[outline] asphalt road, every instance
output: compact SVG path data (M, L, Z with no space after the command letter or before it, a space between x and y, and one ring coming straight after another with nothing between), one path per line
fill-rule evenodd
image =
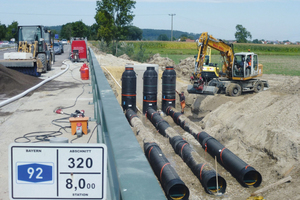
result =
M64 70L69 64L69 69L62 75L42 86L30 94L0 108L0 125L1 129L0 136L0 156L2 164L0 166L0 200L9 200L9 180L11 176L9 173L8 161L9 155L9 144L16 142L29 142L24 137L25 134L30 134L35 131L37 135L47 134L51 131L57 131L61 128L51 123L54 120L62 118L67 118L61 123L57 123L61 126L70 126L69 120L70 114L75 112L75 110L85 110L85 115L93 120L94 112L94 106L91 104L93 100L92 89L90 80L81 80L79 70L83 63L72 63L68 58L70 49L70 45L65 45L65 53L56 56L56 61L52 68L52 70L42 74L41 79L44 79L52 76ZM77 138L77 136L71 134L71 128L62 129L60 137L68 138L73 143L96 143L96 131L92 134L93 131L96 125L94 121L89 121L89 129L88 134ZM69 107L62 110L65 114L59 114L52 112L59 107ZM36 138L30 137L31 142L37 142ZM42 141L42 143L50 143L46 141ZM0 52L3 56L3 50ZM65 61L66 65L61 62Z

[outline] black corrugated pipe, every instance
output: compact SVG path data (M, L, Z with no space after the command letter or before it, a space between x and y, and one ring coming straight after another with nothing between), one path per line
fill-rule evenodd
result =
M185 184L180 178L173 167L170 164L170 163L162 152L159 146L155 143L153 138L151 138L146 141L145 136L150 134L142 124L143 124L136 114L131 108L126 111L126 116L129 122L133 127L137 127L139 135L143 139L144 143L144 151L147 158L154 172L161 184L164 190L166 195L169 200L188 200L189 196L189 190Z
M169 200L179 199L186 200L189 198L189 190L184 183L180 178L165 156L162 152L159 146L155 143L144 143L144 151L147 158L153 170L160 182Z
M124 111L129 108L133 109L134 111L138 110L136 108L136 75L132 67L125 67L125 70L122 75L122 105L123 111Z
M256 187L260 186L261 182L262 182L262 178L261 174L252 167L246 163L238 157L214 138L199 128L195 125L187 118L179 112L176 112L174 108L168 106L166 114L172 117L175 123L194 136L195 138L200 144L212 157L216 156L219 163L235 177L242 186L247 187L252 186Z
M157 87L158 77L157 72L156 72L154 67L147 67L147 70L144 72L143 77L143 113L144 115L148 107L152 107L153 109L157 110Z
M199 180L207 193L210 194L221 193L225 193L226 187L226 183L225 179L218 174L218 189L216 183L216 171L211 168L207 163L203 162L203 160L192 148L189 143L182 138L164 119L163 121L162 117L153 109L148 107L146 115L147 117L161 134L165 136L170 138L169 140L174 150L183 160L187 164L194 174Z
M166 112L167 107L171 106L174 107L175 107L176 85L176 73L173 66L167 66L162 75L162 111L165 112Z

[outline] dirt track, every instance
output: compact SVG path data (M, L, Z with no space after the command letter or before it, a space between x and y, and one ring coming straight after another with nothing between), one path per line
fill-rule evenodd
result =
M263 182L259 188L244 188L238 184L236 180L226 171L219 165L220 173L227 180L227 190L221 199L246 199L254 191L277 181L283 177L289 175L293 178L291 182L280 185L262 194L265 199L300 199L300 180L298 179L300 172L299 162L300 138L299 132L300 128L300 77L294 77L275 75L264 75L261 79L268 80L270 87L268 90L258 93L245 93L238 97L229 97L222 94L211 96L187 95L187 106L185 115L199 125L208 133L217 139L225 146L247 163L252 166L260 172L263 178ZM180 176L186 183L190 189L191 194L190 199L213 199L218 198L206 194L198 181L189 170L177 155L174 154L170 146L167 139L159 135L154 129L148 121L144 120L146 125L152 130L159 141L162 149L168 156ZM117 58L111 55L95 52L101 66L105 66L119 82L126 63L133 63L124 59ZM185 132L172 121L169 116L164 118L189 141L200 155L206 157L209 161L207 162L213 162L211 157L206 155L197 143ZM176 80L176 89L186 91L187 84L189 84L187 76L180 74L184 71L175 66L179 78ZM107 74L110 83L116 94L120 100L120 90ZM191 111L196 98L200 98L200 105L196 113ZM179 109L178 99L175 107ZM160 101L157 106L160 108Z

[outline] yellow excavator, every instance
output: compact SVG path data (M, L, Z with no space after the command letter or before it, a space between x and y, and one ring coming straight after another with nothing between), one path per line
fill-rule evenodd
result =
M203 64L201 76L206 84L211 80L214 78L218 78L219 76L220 70L217 63L212 63L211 60L211 48L209 47L207 47L206 54L204 59L204 63ZM199 60L198 55L197 55L193 57L195 57L195 72L197 72L198 64L197 60Z
M232 44L228 44L221 40L217 39L210 35L206 31L200 35L198 42L198 53L197 58L195 64L195 70L191 79L193 85L188 86L188 93L205 94L214 94L218 92L223 93L229 96L239 96L242 92L249 91L259 92L263 90L268 88L269 86L267 81L258 79L263 73L263 65L258 63L258 56L252 52L248 52L234 53L233 46ZM221 56L223 57L223 61L222 72L219 72L218 67L215 67L215 69L210 71L211 76L216 76L216 78L211 78L209 82L205 81L205 75L208 71L204 71L205 59L206 54L209 47L216 50L220 52Z

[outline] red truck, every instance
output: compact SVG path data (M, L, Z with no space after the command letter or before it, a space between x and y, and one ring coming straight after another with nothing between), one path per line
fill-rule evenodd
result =
M71 51L70 58L72 62L77 62L81 61L85 62L86 61L88 62L87 45L87 38L71 38Z

